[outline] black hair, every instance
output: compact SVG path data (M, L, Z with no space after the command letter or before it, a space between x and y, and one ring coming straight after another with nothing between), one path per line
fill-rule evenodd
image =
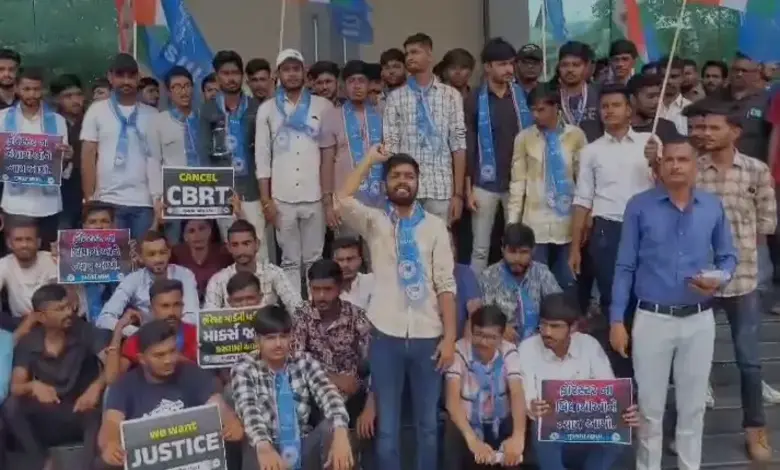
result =
M82 223L84 223L89 216L95 213L100 212L107 212L109 215L111 220L114 221L115 219L115 211L114 207L108 204L97 201L88 201L83 205L82 214Z
M307 279L310 281L332 279L340 286L343 281L343 273L341 268L338 263L329 259L323 258L314 262L308 270L307 275Z
M193 77L189 70L182 66L173 66L167 73L165 77L164 81L166 88L170 88L171 81L176 77L183 77L189 80L190 84L194 83Z
M680 133L676 133L676 134L668 136L665 140L664 145L664 149L668 148L673 145L682 145L686 144L690 145L690 140L688 136Z
M320 75L325 74L329 74L337 78L339 77L340 73L339 66L335 62L329 61L318 61L311 66L308 71L308 77L312 80L316 80Z
M436 64L435 64L432 70L432 73L441 80L443 80L443 73L446 67L445 66L446 64L442 61L440 61Z
M205 92L206 88L207 85L211 83L216 83L216 74L213 72L204 77L204 78L201 83L201 92Z
M724 79L728 78L729 70L728 65L724 62L720 60L707 60L704 64L701 70L701 77L704 78L705 72L708 68L714 67L720 69L722 75Z
M126 53L117 53L114 57L108 71L114 74L122 74L137 75L139 71L138 63L133 55Z
M472 54L468 51L462 48L457 48L449 51L445 54L442 60L445 64L445 67L460 66L473 70L475 67L475 60Z
M342 249L354 248L360 251L362 246L359 238L355 237L340 237L335 239L331 245L331 250L334 254L337 250Z
M730 126L739 127L743 127L744 123L742 117L739 113L738 107L727 103L713 100L705 100L698 102L699 106L698 107L701 112L700 116L708 116L712 115L724 117Z
M18 72L16 79L18 83L25 79L33 81L44 82L44 70L39 67L22 67Z
M284 307L276 305L270 305L259 309L253 323L256 336L262 336L289 333L293 330L293 320L291 315Z
M542 102L551 105L560 105L560 95L557 89L551 86L547 86L546 84L540 84L531 91L528 96L528 105L532 106L537 103Z
M182 282L176 279L161 279L153 282L149 289L149 295L150 301L153 301L157 296L176 291L180 292L183 296L184 290Z
M502 240L502 247L523 248L534 248L535 244L535 235L532 228L522 223L509 223L505 228Z
M608 56L611 58L615 56L625 54L630 54L635 60L638 56L638 52L636 46L632 41L625 39L619 39L611 43Z
M59 302L67 299L68 295L67 291L64 286L57 284L46 284L37 288L33 294L31 300L33 310L37 312L42 312L48 303L53 302Z
M224 66L228 64L234 64L242 73L244 68L243 61L241 57L237 52L230 50L223 50L218 52L217 52L212 61L212 65L213 69L217 72Z
M507 41L501 37L497 37L489 40L484 46L480 54L480 61L484 64L492 62L507 61L511 61L515 59L516 54L513 46Z
M25 216L10 215L6 215L6 220L5 218L6 226L5 231L8 236L13 236L13 231L17 229L34 229L38 237L40 236L39 229L37 221L33 218Z
M678 70L682 71L685 65L683 59L676 57L671 57L667 56L662 58L658 61L658 69L665 69L670 68L673 70Z
M503 334L507 324L507 318L500 308L494 305L485 305L487 306L482 306L472 313L471 318L471 327L479 327L483 328L488 327L498 327Z
M227 239L230 239L231 235L239 233L250 233L255 241L257 238L256 229L254 225L247 221L243 219L238 219L231 224L227 231Z
M83 88L82 82L78 76L74 74L63 74L58 76L50 83L49 88L50 94L55 97L67 90L72 88L76 88L80 90Z
M562 321L570 326L577 322L581 316L577 301L573 295L560 292L556 293L552 293L542 297L540 304L539 314L540 320L555 321Z
M603 86L600 91L600 99L603 99L603 97L611 95L622 95L630 105L630 99L631 95L629 91L628 87L621 84L615 83L610 83Z
M560 61L569 56L578 58L587 63L591 61L593 57L593 51L588 45L578 41L570 41L560 46L558 57Z
M636 96L644 89L658 86L662 86L663 78L657 74L637 74L630 78L626 86L631 95Z
M148 230L144 235L141 240L141 244L155 242L160 240L164 241L166 245L168 245L168 241L164 233L160 231L156 230Z
M404 49L405 48L410 45L421 45L430 49L433 49L433 41L431 37L424 33L416 33L406 38L403 44Z
M396 153L387 159L383 164L383 179L386 180L391 171L398 166L407 164L412 166L417 176L419 176L419 164L415 158L405 153Z
M261 289L260 282L257 276L253 272L238 271L230 278L226 286L226 291L228 295L231 295L238 291L242 290L248 287L255 287L260 293Z
M151 77L144 77L139 80L138 90L140 91L150 86L159 88L159 83L155 78Z
M351 77L355 75L362 75L366 76L366 63L361 60L351 60L346 63L341 71L341 78L345 81Z
M380 56L380 65L383 66L387 65L390 61L397 61L403 64L405 63L405 56L404 52L400 49L396 48L392 48L384 51Z
M250 76L254 75L259 72L264 71L271 73L271 68L270 64L266 59L260 58L253 58L247 62L245 70L246 75Z
M369 81L381 81L382 79L381 75L382 71L382 66L378 63L365 63L365 73Z
M161 319L156 319L146 323L141 326L135 335L138 339L139 352L143 353L151 347L176 337L177 333L175 327L165 320Z
M657 74L658 64L657 62L650 62L646 64L644 64L641 68L640 73L643 75L648 75Z
M92 85L91 90L93 94L97 88L106 88L110 90L111 89L111 85L108 79L103 77L102 77L95 79Z
M697 68L698 66L696 61L692 59L688 58L684 58L683 61L684 68L685 67L692 67Z
M15 62L17 66L21 65L21 55L13 49L7 48L2 48L0 51L0 60L9 60Z
M753 58L744 52L742 51L737 51L735 54L734 60L745 60L753 62Z
M682 115L688 118L701 117L705 116L706 114L703 108L703 104L706 105L706 103L702 103L703 99L702 101L692 103L684 108L682 111Z

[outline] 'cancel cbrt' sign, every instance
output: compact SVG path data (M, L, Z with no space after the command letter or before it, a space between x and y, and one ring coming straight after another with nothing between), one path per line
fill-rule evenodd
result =
M233 213L231 201L234 193L234 169L230 167L209 168L195 167L163 167L164 206L164 219L205 219L231 217Z

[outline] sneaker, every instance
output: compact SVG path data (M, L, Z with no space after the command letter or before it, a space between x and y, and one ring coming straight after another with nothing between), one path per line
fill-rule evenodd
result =
M768 404L780 404L780 391L775 389L765 382L762 382L762 394L764 402Z
M705 404L707 409L713 409L715 405L715 401L712 386L708 385L707 393L706 398Z
M747 428L745 431L746 447L748 455L754 462L766 462L771 460L772 456L772 449L768 441L768 435L765 428L760 427L758 428Z

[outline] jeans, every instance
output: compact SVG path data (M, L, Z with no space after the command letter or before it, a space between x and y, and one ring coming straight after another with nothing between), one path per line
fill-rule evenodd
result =
M400 447L399 439L401 420L402 397L405 379L408 379L412 389L411 398L416 447L416 470L437 470L438 444L438 405L441 389L442 377L437 368L433 357L439 338L408 338L392 337L374 329L369 350L369 359L372 382L372 390L375 395L377 414L376 450L377 470L401 470Z
M747 428L764 427L765 421L762 392L762 381L758 334L762 318L759 296L757 290L745 295L733 297L724 297L716 298L716 307L725 311L729 323L735 351L735 356L740 375L741 396L743 412L743 427Z
M325 234L325 222L324 209L321 202L288 203L276 201L278 212L277 238L282 250L281 266L296 292L302 293L302 286L301 277L306 275L309 267L322 256Z
M504 210L505 214L505 220L508 220L506 213L508 206L509 193L494 193L478 187L474 187L474 194L477 202L478 210L471 214L473 244L471 258L471 266L479 273L487 267L490 251L491 237L497 211L500 203Z
M538 426L531 426L533 430L533 443L537 458L538 470L566 470L565 462L570 465L574 462L579 463L583 470L610 470L627 446L603 444L570 444L555 442L539 442L538 437Z
M769 246L765 243L759 243L757 247L758 273L758 286L757 290L759 294L760 305L763 311L769 310L773 307L772 302L772 287L773 283L774 267L770 252Z
M118 229L129 229L131 238L137 240L143 237L146 232L150 229L154 220L154 210L150 207L135 207L118 205L114 205L116 225Z
M560 287L565 290L574 286L575 280L568 263L570 244L558 244L546 243L536 245L533 254L534 260L543 263L548 266L554 275Z

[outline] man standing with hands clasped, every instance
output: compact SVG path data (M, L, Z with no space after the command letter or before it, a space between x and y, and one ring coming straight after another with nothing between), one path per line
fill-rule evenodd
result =
M659 181L656 186L632 197L626 206L612 290L610 344L621 356L627 357L629 335L623 322L632 289L638 301L632 332L632 350L640 416L639 441L636 458L636 470L661 470L663 433L662 425L670 373L673 368L678 419L676 428L678 461L681 468L696 469L700 467L705 400L714 347L715 331L712 297L719 288L728 284L737 267L737 252L723 206L716 195L696 189L696 159L694 150L685 136L667 142L658 166Z

